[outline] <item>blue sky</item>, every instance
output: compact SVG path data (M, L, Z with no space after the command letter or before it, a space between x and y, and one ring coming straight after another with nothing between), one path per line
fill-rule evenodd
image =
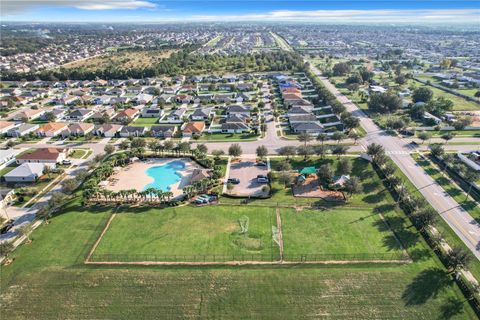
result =
M422 1L404 0L394 1L376 0L366 1L354 0L346 1L342 0L332 1L305 1L259 0L255 1L221 0L206 1L192 0L187 1L181 0L0 0L2 16L2 21L89 22L160 22L183 21L291 21L339 23L369 23L373 22L390 23L467 23L480 25L480 1L456 1L436 0Z

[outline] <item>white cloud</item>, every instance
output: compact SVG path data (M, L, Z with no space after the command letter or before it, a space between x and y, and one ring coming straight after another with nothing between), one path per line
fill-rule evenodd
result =
M432 9L430 10L312 10L306 11L284 10L278 10L260 14L230 15L198 15L191 17L195 20L208 21L293 21L316 22L389 22L393 23L400 22L420 22L423 20L443 22L448 23L457 21L464 22L475 22L480 23L480 9L464 9L452 10L440 9L436 10Z
M100 10L123 9L154 8L157 6L150 1L136 0L61 0L1 0L1 9L2 15L20 14L31 9L42 7L69 7L87 10Z

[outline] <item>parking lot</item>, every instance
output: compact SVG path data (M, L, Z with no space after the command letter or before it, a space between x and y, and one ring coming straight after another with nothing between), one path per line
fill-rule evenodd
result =
M263 186L268 185L265 183L261 183L257 182L257 176L262 175L266 176L268 172L267 166L261 166L257 165L255 159L243 159L237 162L232 162L230 166L229 177L227 178L232 179L236 178L240 180L240 184L233 184L234 188L226 192L231 194L243 196L262 196L266 195L262 190Z

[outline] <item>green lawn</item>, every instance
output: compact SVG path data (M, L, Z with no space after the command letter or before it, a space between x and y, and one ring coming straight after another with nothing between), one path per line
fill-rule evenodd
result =
M88 318L133 319L156 318L161 314L163 318L304 319L320 318L343 319L476 319L458 290L435 258L422 258L409 265L370 266L366 265L326 267L316 267L299 265L275 267L216 267L210 268L178 267L121 267L115 266L91 267L82 264L84 258L111 213L108 209L73 206L63 214L54 217L48 225L43 225L34 232L31 244L22 245L11 257L15 259L11 265L2 267L0 275L0 301L2 305L2 318L9 319Z
M347 260L355 256L367 259L393 259L401 256L401 249L394 236L393 232L389 230L378 214L372 210L359 210L337 209L324 211L312 210L305 210L298 212L293 209L281 209L285 259L289 260L290 255L306 254L313 255L318 254L330 256L332 260L339 260L343 254Z
M2 177L6 174L14 169L19 165L14 162L12 163L0 170L0 177Z
M263 255L267 261L277 257L278 247L273 247L271 229L276 224L275 215L275 210L270 208L237 208L220 206L208 207L196 207L185 206L176 208L139 210L126 209L118 213L95 251L95 255L99 257L106 254L123 256L128 255L123 259L141 259L143 255L155 255L156 259L168 261L184 260L188 261L193 260L193 256L206 256L207 261L220 259L233 260L234 256L247 255L249 260L251 255L259 259ZM246 235L240 234L239 218L246 215L249 219L248 233Z
M158 122L159 118L145 118L139 117L141 118L137 118L131 125L135 125L142 126L150 127L154 125L158 124Z
M68 156L75 159L79 159L83 157L88 151L83 149L76 149Z
M441 97L446 98L450 100L454 103L453 111L469 111L480 110L480 105L474 102L468 101L463 98L447 92L443 90L427 85L425 85L415 80L413 83L416 87L427 87L432 90L434 94L434 98Z
M251 133L236 134L232 133L217 133L209 134L205 133L198 139L195 141L233 141L231 142L238 141L253 141L258 139L259 135Z

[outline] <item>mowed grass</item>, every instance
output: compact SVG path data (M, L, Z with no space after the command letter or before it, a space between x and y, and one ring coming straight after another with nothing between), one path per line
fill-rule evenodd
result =
M347 209L339 209L323 211L315 210L307 210L297 211L293 209L282 209L281 212L285 259L288 260L289 255L295 256L299 254L303 254L331 256L331 260L341 260L343 254L345 260L351 259L355 256L360 257L365 254L365 259L394 259L400 256L401 248L392 231L386 228L385 222L380 219L379 215L371 210Z
M20 246L11 256L14 260L12 264L2 267L0 274L0 302L2 306L2 319L50 319L54 318L85 319L140 319L151 318L182 319L186 318L207 319L320 319L476 319L459 291L437 260L424 254L411 264L393 265L317 266L297 265L293 266L219 267L210 268L170 267L86 266L82 262L112 212L109 208L73 206L51 220L49 224L40 226L32 235L32 243ZM408 223L402 224L397 216L391 216L392 221L398 223L398 229L415 233ZM419 239L416 245L419 251L429 251ZM128 245L131 239L126 238L124 245ZM259 209L247 207L253 212ZM140 219L141 212L134 215Z
M150 127L154 125L158 125L158 122L159 118L153 117L144 118L140 117L141 118L137 118L132 124L132 125L137 126L143 126Z
M120 259L141 259L143 255L149 255L156 259L168 261L185 260L202 259L209 261L219 259L233 260L234 256L261 259L257 256L262 255L269 260L278 256L278 246L273 246L271 228L276 224L275 209L266 207L256 208L229 207L223 206L195 207L185 206L176 208L158 209L134 210L127 208L117 214L96 250L94 255L113 255ZM241 234L239 219L245 216L249 219L247 234Z

